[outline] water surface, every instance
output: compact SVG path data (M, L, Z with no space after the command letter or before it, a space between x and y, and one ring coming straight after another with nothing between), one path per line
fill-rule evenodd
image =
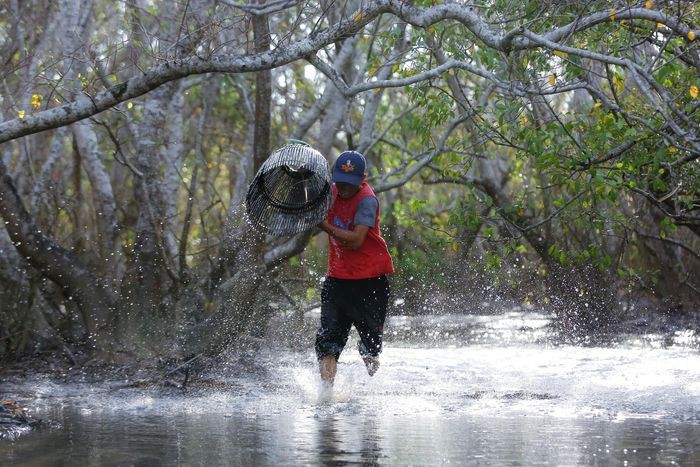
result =
M370 379L351 341L340 359L337 381L331 394L324 391L318 379L311 339L307 350L265 349L253 357L245 356L202 377L211 378L216 388L185 394L144 389L117 389L109 385L82 384L62 385L46 380L32 381L30 385L8 387L27 405L35 408L35 416L56 421L59 426L28 434L13 441L0 441L0 458L8 465L316 465L342 464L435 465L700 465L700 355L697 335L682 331L671 337L646 336L605 348L546 345L546 317L536 313L514 312L498 316L463 316L393 317L387 325L387 341L379 372Z

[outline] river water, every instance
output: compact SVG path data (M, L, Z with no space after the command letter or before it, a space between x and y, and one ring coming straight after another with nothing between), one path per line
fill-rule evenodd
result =
M555 346L546 344L547 317L538 313L515 311L496 316L459 315L411 317L394 316L387 322L386 343L378 373L370 379L351 341L340 359L334 391L326 392L318 379L310 334L308 349L267 348L252 355L238 356L209 375L215 385L180 395L178 391L123 389L91 383L65 385L43 379L8 386L3 391L33 408L33 416L54 421L54 426L0 442L0 465L316 465L371 464L392 465L700 465L700 336L688 331L662 336L630 337L617 344L604 347Z

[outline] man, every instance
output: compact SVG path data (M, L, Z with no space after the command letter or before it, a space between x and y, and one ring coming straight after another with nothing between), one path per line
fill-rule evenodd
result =
M363 155L354 151L345 151L340 154L335 162L332 175L333 183L333 204L326 220L318 226L329 235L328 273L321 292L322 305L320 326L317 332L315 348L319 362L322 381L332 384L336 374L338 359L346 343L352 324L357 330L360 338L359 351L371 377L377 370L379 365L378 357L382 347L383 328L389 299L389 283L386 275L394 272L392 260L385 241L380 234L380 212L378 200L371 187L366 182L366 162Z

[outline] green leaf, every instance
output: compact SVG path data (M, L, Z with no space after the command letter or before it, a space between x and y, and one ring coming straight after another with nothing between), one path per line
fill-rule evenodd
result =
M306 293L306 300L309 301L313 300L317 292L317 289L315 288L307 288Z

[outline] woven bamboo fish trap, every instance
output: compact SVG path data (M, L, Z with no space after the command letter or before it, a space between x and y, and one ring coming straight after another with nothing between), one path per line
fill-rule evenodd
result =
M331 174L328 163L321 153L305 144L292 143L284 146L271 154L258 171L249 187L246 199L246 208L248 216L254 227L265 234L277 236L296 234L310 229L325 219L332 203Z

